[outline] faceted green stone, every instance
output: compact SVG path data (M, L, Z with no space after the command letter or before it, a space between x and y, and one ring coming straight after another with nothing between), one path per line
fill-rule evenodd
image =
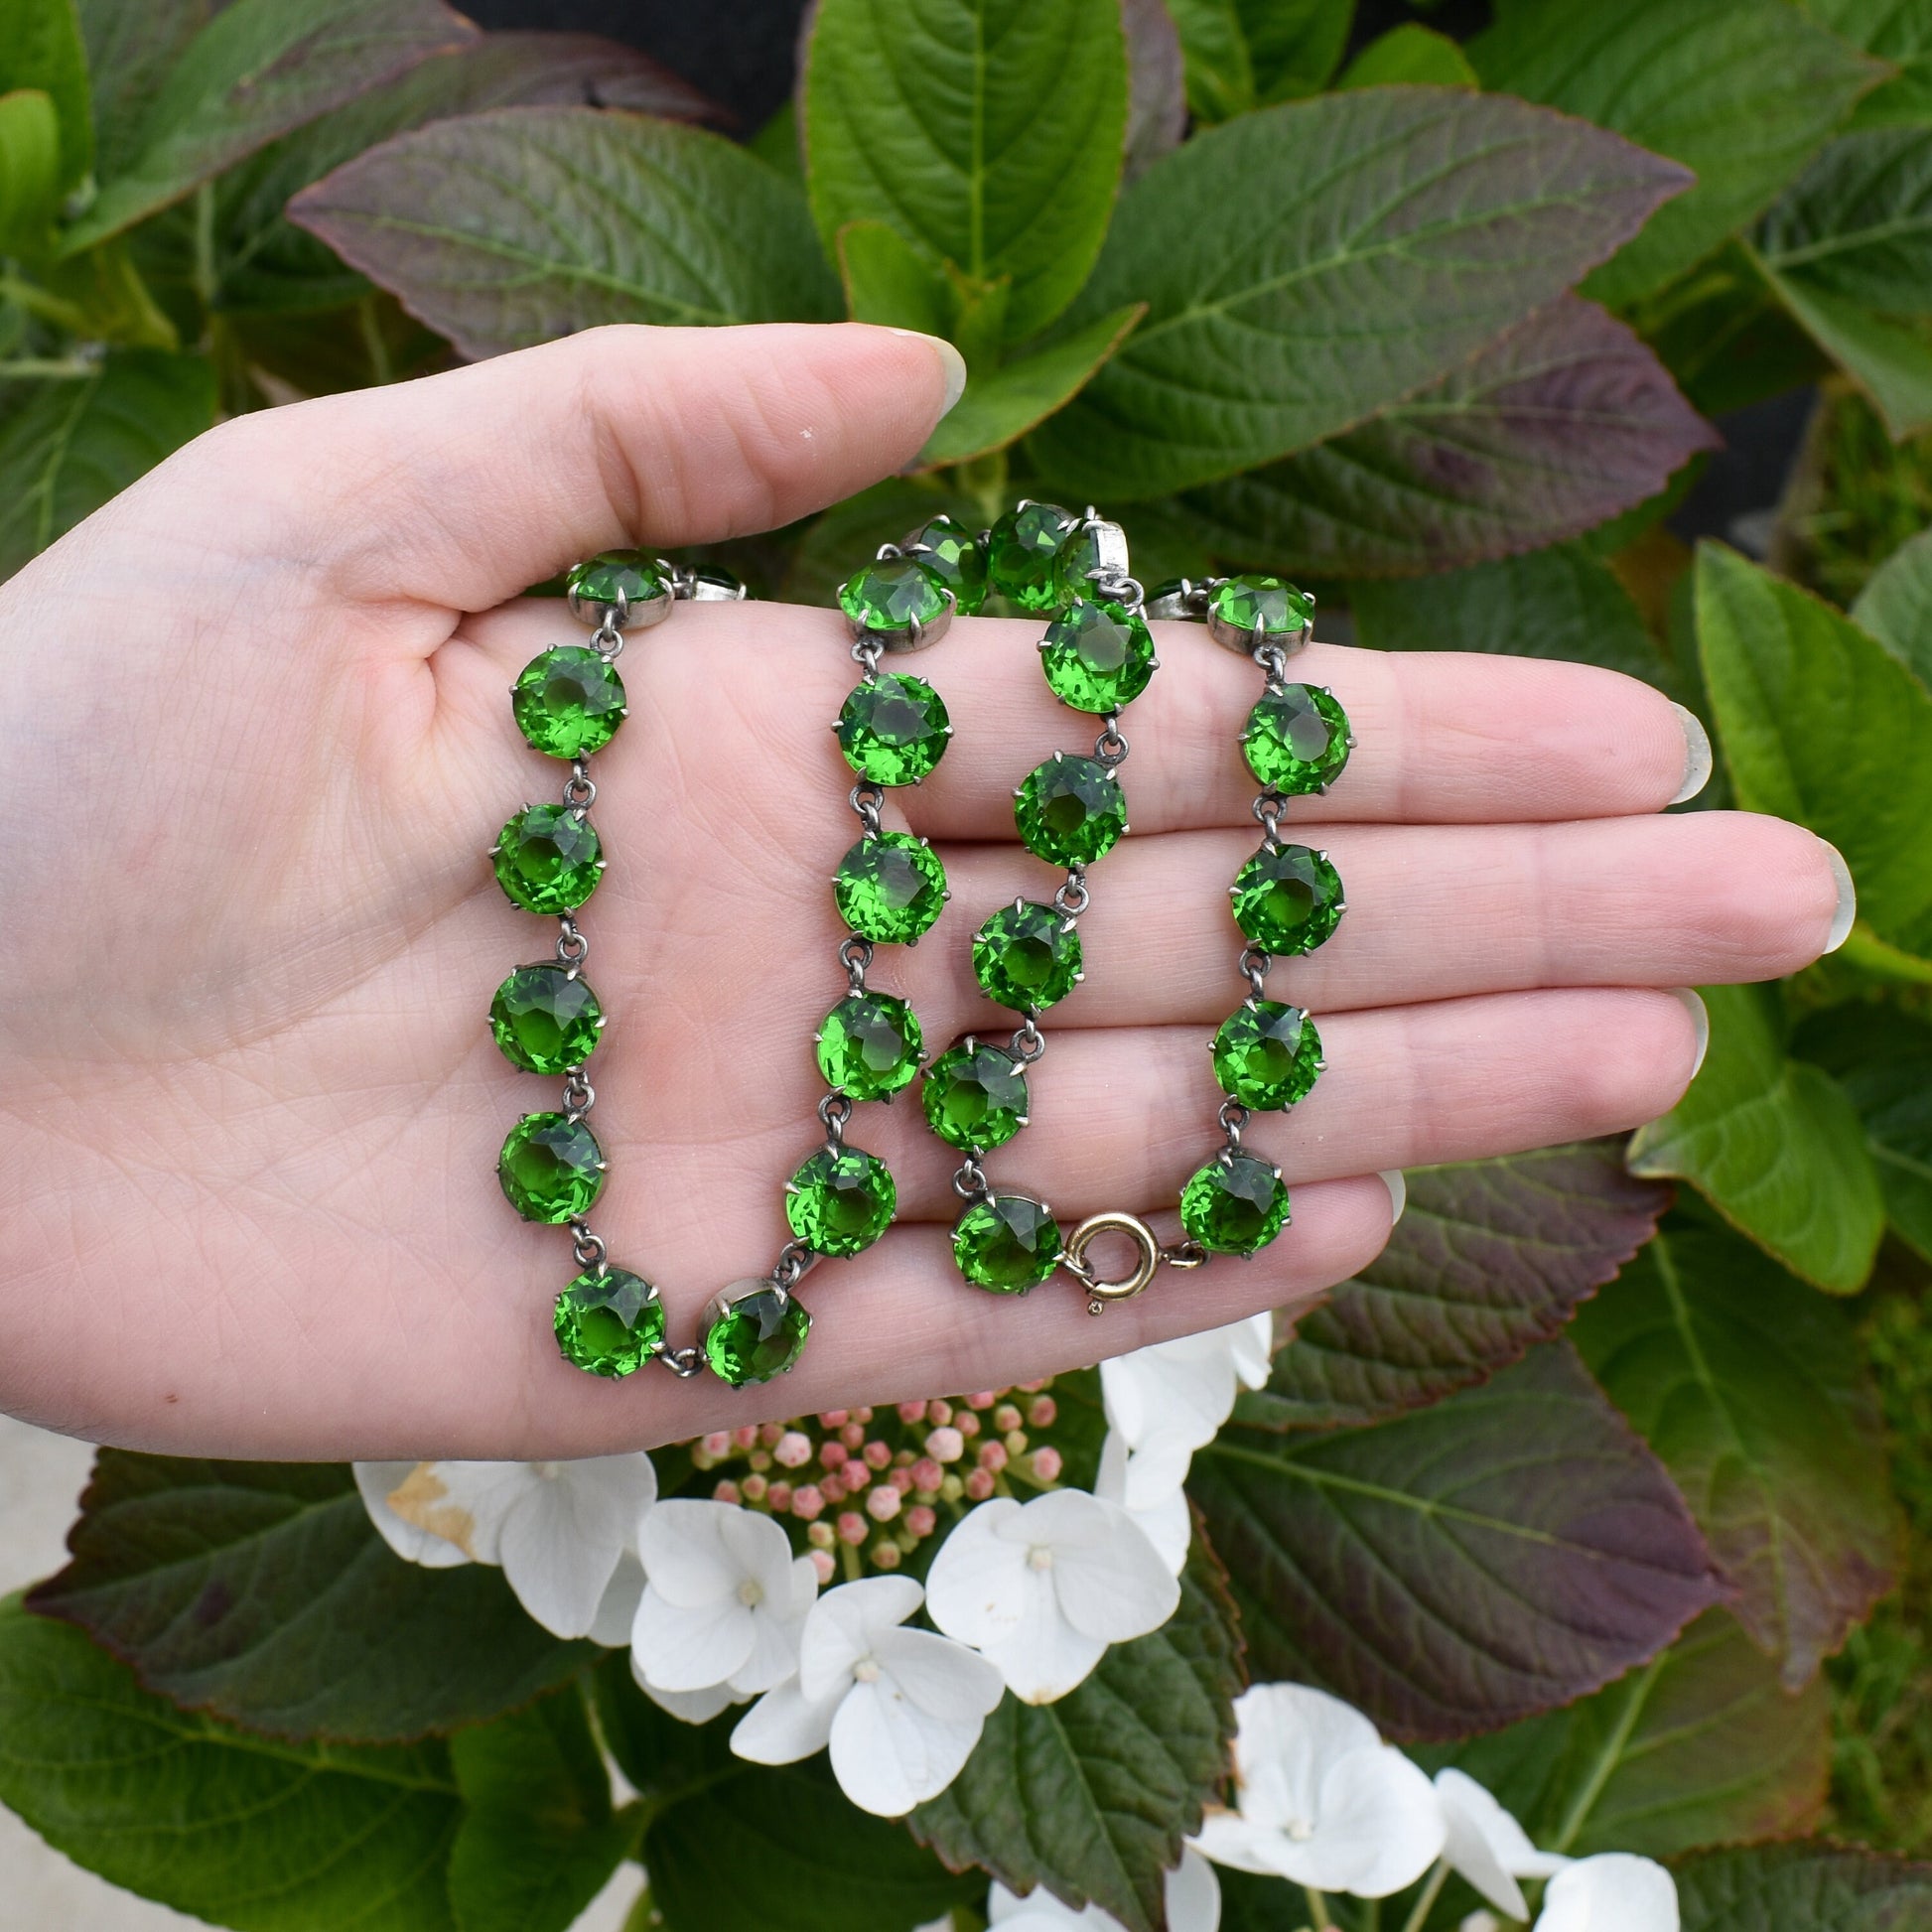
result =
M852 993L831 1010L817 1035L816 1053L818 1067L827 1084L858 1101L883 1099L904 1088L916 1075L923 1048L922 1032L915 1014L903 1000L880 992Z
M1094 572L1102 567L1100 540L1094 529L1082 520L1065 539L1053 560L1053 579L1056 606L1063 609L1093 597L1095 585Z
M1237 630L1250 634L1259 621L1265 641L1299 634L1313 622L1314 601L1281 579L1268 576L1245 576L1227 579L1209 597L1209 614Z
M976 978L990 999L1020 1012L1038 1012L1065 998L1081 975L1082 945L1076 926L1051 905L1023 900L992 915L976 933L971 954Z
M1287 844L1275 847L1264 845L1243 865L1231 890L1233 914L1240 929L1257 947L1274 954L1299 954L1312 951L1332 934L1344 910L1341 880L1332 865L1323 856L1302 845Z
M1090 865L1105 855L1127 830L1125 799L1111 768L1094 759L1057 755L1035 769L1024 782L1016 799L1015 819L1023 841L1031 852L1050 863L1068 867Z
M599 837L585 812L560 804L528 806L502 826L493 856L493 869L499 885L511 901L535 913L554 914L573 909L588 899L598 883L604 865Z
M969 1038L938 1056L927 1069L922 1086L922 1108L931 1131L946 1144L961 1151L987 1151L1006 1144L1026 1123L1028 1107L1027 1079L1022 1066L1008 1051Z
M1290 1217L1289 1191L1272 1166L1238 1153L1224 1161L1218 1157L1196 1172L1185 1184L1180 1197L1180 1217L1185 1234L1211 1252L1239 1255L1250 1254L1274 1240Z
M1321 1048L1318 1034L1302 1009L1277 1002L1252 999L1221 1024L1212 1043L1212 1062L1218 1082L1229 1095L1247 1107L1266 1111L1287 1108L1307 1096L1320 1071Z
M932 686L921 678L908 674L880 672L855 687L846 700L836 729L845 759L860 776L885 786L918 782L934 768L948 748L951 730L946 707Z
M1085 713L1108 714L1123 707L1147 687L1156 665L1154 643L1144 619L1116 602L1077 602L1047 628L1041 647L1042 668L1049 688L1066 704Z
M861 839L842 858L834 882L835 902L841 916L855 933L874 942L909 943L917 940L938 918L946 897L945 873L938 857L921 841L907 833L885 831L876 838Z
M541 1112L524 1116L507 1136L498 1159L499 1181L508 1200L525 1220L556 1225L585 1214L598 1197L606 1180L601 1146L583 1120L573 1122L563 1113Z
M1266 692L1253 708L1241 738L1245 756L1252 772L1263 785L1290 795L1313 793L1324 789L1345 767L1350 751L1348 722L1340 705L1326 689L1294 683Z
M669 587L653 558L638 550L613 550L572 567L565 581L568 594L583 603L615 605L621 592L631 606L651 602L668 594Z
M964 616L979 613L987 591L986 551L977 536L949 515L936 516L907 538L903 547L914 554L954 595L958 612Z
M800 1303L768 1284L734 1301L707 1328L703 1341L704 1353L713 1372L734 1388L765 1382L790 1369L803 1353L812 1318Z
M1061 1257L1062 1239L1058 1225L1044 1205L1022 1195L1000 1194L971 1203L957 1221L953 1236L954 1260L966 1282L994 1293L1024 1293L1048 1278Z
M820 1149L803 1164L787 1183L784 1206L794 1237L820 1254L849 1257L872 1245L891 1224L897 1208L897 1184L883 1160L855 1148Z
M557 1074L586 1060L599 1042L604 1022L600 1004L588 983L563 965L546 962L517 967L499 986L489 1008L489 1021L497 1045L515 1066L541 1074Z
M667 1319L655 1287L629 1270L608 1267L601 1273L594 1269L576 1277L556 1299L553 1326L562 1356L584 1371L613 1379L626 1376L662 1350Z
M519 730L534 749L561 759L587 757L606 746L623 719L625 700L623 685L614 665L597 650L584 646L562 646L543 651L525 666L512 689L512 711Z
M1060 549L1080 519L1057 505L1035 502L1002 515L993 525L988 540L987 587L1029 612L1046 612L1057 608L1060 600L1053 569Z
M738 601L745 595L745 581L730 570L713 564L694 567L689 573L690 597L695 601Z
M913 619L922 624L931 623L948 609L940 577L921 560L909 557L878 559L866 564L843 585L838 596L841 608L852 622L867 629L887 631L904 630Z

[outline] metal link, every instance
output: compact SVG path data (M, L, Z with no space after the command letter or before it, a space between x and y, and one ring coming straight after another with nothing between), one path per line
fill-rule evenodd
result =
M628 615L627 600L621 588L618 593L619 603L606 617L589 639L589 644L609 661L614 660L621 653L624 643L621 627Z
M574 1123L589 1113L595 1105L595 1089L584 1076L580 1065L567 1071L562 1097L567 1119Z
M560 933L554 950L559 963L569 968L581 967L588 955L589 947L588 939L577 926L573 914L565 913L559 916Z
M1187 1238L1171 1246L1164 1246L1159 1253L1163 1265L1181 1270L1191 1270L1205 1265L1210 1258L1209 1251L1197 1241Z
M1279 643L1265 642L1257 645L1253 652L1254 660L1263 673L1269 688L1278 689L1288 678L1287 654Z
M833 1092L827 1094L818 1105L817 1113L826 1131L826 1148L835 1154L843 1150L845 1128L854 1110L853 1103L844 1093Z
M1141 615L1145 605L1145 588L1138 579L1129 574L1106 574L1095 572L1089 574L1100 596L1123 606L1130 615Z
M1052 902L1055 908L1071 919L1076 919L1090 907L1091 894L1086 885L1084 869L1076 866L1068 869L1066 879L1054 895Z
M879 672L881 658L884 652L884 643L879 637L868 634L855 639L850 646L850 656L863 667L868 677L876 677Z
M1045 1053L1047 1044L1046 1039L1037 1027L1035 1017L1029 1015L1020 1029L1012 1035L1008 1049L1012 1057L1023 1066L1030 1066L1037 1062Z
M689 1379L701 1373L707 1364L701 1346L690 1345L680 1348L665 1348L658 1357L664 1366L680 1379Z
M1272 955L1258 947L1251 945L1244 948L1239 958L1238 969L1248 981L1253 999L1260 1000L1264 994L1266 977L1272 965Z
M853 787L849 794L849 803L861 822L865 837L876 840L881 834L883 805L886 801L886 793L881 784L862 782Z
M1289 800L1284 794L1274 791L1265 791L1257 795L1251 807L1253 816L1264 828L1266 839L1271 843L1279 842L1281 823L1289 808Z
M1116 723L1110 722L1096 739L1093 756L1096 761L1110 768L1116 767L1125 761L1130 752L1129 742L1120 731Z
M1252 1117L1249 1109L1230 1097L1222 1102L1217 1118L1225 1137L1225 1154L1240 1150L1243 1131Z
M847 974L850 995L860 995L867 991L866 976L876 952L874 943L856 934L850 934L840 943L837 952L838 961Z
M952 1185L955 1192L962 1200L972 1202L989 1198L992 1190L985 1171L976 1155L969 1154L952 1175Z
M568 1224L574 1238L574 1255L581 1269L596 1268L601 1275L606 1269L607 1246L603 1239L592 1231L587 1221L574 1217Z
M577 813L587 812L597 796L597 784L589 777L587 761L581 758L573 760L571 775L565 780L562 790L563 803L568 808Z
M769 1277L772 1286L781 1293L788 1294L817 1263L820 1258L816 1252L796 1241L786 1243L775 1261Z

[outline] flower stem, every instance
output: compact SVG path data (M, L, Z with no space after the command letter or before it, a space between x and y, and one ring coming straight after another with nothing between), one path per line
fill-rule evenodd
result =
M88 333L89 317L79 306L56 296L32 283L14 277L0 275L0 301L12 302L26 311L72 333L84 335Z
M1305 1887L1311 1911L1312 1925L1316 1932L1332 1932L1333 1924L1324 1894L1311 1887Z
M1449 1875L1449 1867L1447 1861L1439 1860L1406 1922L1403 1932L1421 1932Z
M101 372L98 362L77 358L25 358L0 361L0 378L19 378L58 379L91 377Z

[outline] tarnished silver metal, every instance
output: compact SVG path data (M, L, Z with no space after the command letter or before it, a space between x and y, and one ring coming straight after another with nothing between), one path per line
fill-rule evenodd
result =
M702 1347L695 1345L688 1345L680 1348L664 1348L655 1359L680 1379L690 1379L702 1373L707 1363Z
M1263 649L1274 649L1287 656L1307 648L1313 638L1313 619L1292 637L1270 638L1259 620L1252 627L1244 628L1223 620L1209 606L1205 612L1207 630L1214 641L1239 654L1257 658Z
M1084 868L1076 866L1068 869L1066 879L1056 891L1051 901L1054 907L1066 916L1069 921L1079 918L1091 905L1091 894L1085 882Z
M607 618L593 633L589 641L590 647L596 650L608 660L613 662L621 653L624 643L621 627Z
M571 912L559 915L559 934L555 949L555 955L559 963L571 969L573 976L588 956L589 946L588 938L578 927Z
M1263 673L1269 687L1277 687L1287 681L1288 673L1287 653L1279 643L1270 641L1259 646L1253 652L1254 660Z
M1086 574L1102 593L1111 596L1110 584L1125 581L1131 582L1128 540L1124 527L1117 522L1101 516L1093 505L1087 505L1081 519L1068 534L1067 541L1083 535L1090 537L1094 545L1095 561Z
M1264 790L1256 796L1251 805L1252 815L1264 829L1266 839L1270 844L1279 843L1281 822L1287 813L1290 801L1285 794L1271 790Z
M868 781L863 781L853 786L849 794L849 803L861 822L865 835L869 838L879 838L882 828L882 814L886 796L884 786Z
M1132 1214L1117 1211L1094 1214L1080 1223L1065 1240L1060 1264L1080 1282L1088 1295L1088 1312L1099 1315L1109 1305L1139 1296L1153 1281L1163 1261L1162 1246L1147 1224ZM1086 1263L1087 1251L1097 1239L1116 1234L1125 1236L1132 1242L1136 1256L1130 1274L1117 1280L1104 1278Z
M633 602L621 593L614 603L584 599L574 592L568 595L567 604L573 618L602 631L608 625L620 631L647 628L664 621L669 615L675 599L675 588L668 588L657 597ZM652 560L668 586L675 587L678 571L663 558Z
M1129 742L1120 731L1112 718L1095 740L1094 759L1111 769L1125 761L1131 750Z
M746 601L749 588L743 581L733 577L729 585L701 575L699 566L675 566L669 567L675 599L687 601ZM720 577L731 574L719 571Z
M887 653L905 654L929 648L944 636L956 612L957 600L951 589L941 586L941 593L945 601L944 609L927 623L913 617L903 625L891 627L873 626L847 616L845 620L849 635L856 645L862 642L873 643ZM899 550L896 545L882 546L881 555ZM843 583L838 587L841 601L846 587Z
M843 1151L845 1130L854 1110L852 1100L842 1092L827 1093L817 1107L818 1116L826 1131L826 1149L835 1154Z
M1260 1000L1264 995L1266 977L1272 965L1272 955L1257 946L1249 945L1242 950L1237 968L1250 985L1252 999Z
M1182 577L1178 582L1178 589L1159 598L1144 603L1141 614L1150 620L1202 621L1205 618L1207 598L1211 589L1221 580L1211 579L1198 583Z
M573 1236L574 1255L581 1269L595 1269L601 1274L606 1272L607 1247L603 1239L592 1231L588 1222L580 1217L571 1219L567 1224Z
M838 945L837 956L840 964L847 974L850 995L860 995L867 991L866 975L875 955L876 948L873 942L855 934L850 934Z
M563 782L562 800L566 807L575 812L587 811L597 798L597 786L589 775L587 761L581 758L572 760L571 775Z
M574 1123L589 1113L595 1105L595 1090L578 1066L567 1071L562 1094L562 1100L567 1119Z
M1224 1156L1240 1150L1244 1130L1252 1117L1250 1109L1231 1097L1223 1100L1216 1116L1225 1138Z
M985 1171L976 1155L968 1154L952 1176L952 1185L955 1192L962 1200L972 1202L988 1198L991 1194L991 1185Z
M789 1293L821 1259L817 1252L797 1241L790 1241L781 1249L768 1278L771 1285L783 1293Z
M1007 1049L1011 1056L1024 1067L1031 1066L1043 1057L1047 1046L1046 1038L1037 1026L1035 1017L1030 1014L1025 1018L1024 1023L1012 1035Z

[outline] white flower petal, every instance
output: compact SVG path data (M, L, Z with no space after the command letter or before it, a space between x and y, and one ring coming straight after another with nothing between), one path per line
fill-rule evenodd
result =
M745 1662L734 1670L729 1681L736 1691L749 1695L764 1692L792 1677L797 1673L799 1640L805 1618L789 1611L789 1582L786 1578L787 1597L779 1604L761 1602L751 1609L752 1644Z
M1413 1883L1436 1862L1445 1847L1446 1829L1441 1802L1425 1773L1392 1745L1345 1754L1330 1766L1322 1780L1319 1810L1311 1837L1298 1849L1301 1882L1325 1890L1344 1890L1363 1897L1384 1897Z
M976 1507L949 1534L932 1561L926 1580L926 1605L934 1623L947 1634L979 1648L1012 1632L1025 1617L1035 1589L1029 1581L1028 1551L999 1535L1000 1530L1022 1514L1021 1505L1009 1498L995 1498Z
M1341 1700L1310 1687L1285 1682L1253 1686L1234 1703L1238 1730L1235 1753L1241 1815L1257 1824L1279 1828L1317 1817L1322 1782L1328 1768L1350 1751L1381 1747L1379 1734L1370 1721Z
M1169 1872L1166 1882L1166 1901L1170 1932L1218 1932L1221 1913L1221 1895L1218 1879L1210 1863L1196 1852L1184 1849L1178 1865Z
M1066 1695L1087 1677L1108 1648L1105 1640L1079 1632L1065 1619L1049 1587L1033 1591L1029 1615L998 1641L979 1644L977 1648L999 1669L1009 1689L1023 1701L1041 1706Z
M1154 1545L1172 1574L1177 1577L1184 1566L1191 1539L1191 1513L1184 1489L1177 1487L1147 1509L1126 1504L1126 1475L1130 1455L1123 1436L1111 1430L1104 1440L1094 1493L1103 1499L1129 1508L1129 1513Z
M1571 1863L1550 1879L1536 1932L1681 1932L1680 1908L1674 1879L1663 1866L1647 1859L1627 1854L1600 1854Z
M1265 1387L1271 1374L1274 1343L1274 1316L1272 1311L1264 1311L1244 1320L1231 1324L1223 1332L1227 1338L1231 1360L1238 1381L1251 1390Z
M1076 1488L1063 1488L1043 1494L998 1522L994 1534L1014 1546L1032 1549L1047 1547L1059 1552L1103 1546L1110 1540L1114 1527L1109 1508L1090 1493Z
M741 1701L725 1683L694 1692L671 1692L662 1690L647 1683L632 1657L630 1674L638 1687L651 1701L668 1714L692 1725L703 1725Z
M1460 1922L1457 1932L1504 1932L1502 1922L1492 1913L1484 1908L1467 1914Z
M881 1816L897 1817L944 1790L958 1773L980 1737L983 1718L953 1721L934 1718L901 1694L890 1678L882 1677L876 1682L857 1682L839 1704L830 1731L830 1761L841 1788L856 1806Z
M643 1592L633 1631L633 1656L648 1683L669 1691L696 1691L727 1682L750 1659L756 1636L751 1609L735 1597L695 1605L673 1604L663 1597L652 1582Z
M733 1729L731 1744L735 1753L756 1763L783 1764L810 1756L826 1745L844 1693L817 1700L807 1699L795 1679L764 1694Z
M799 1679L807 1695L817 1699L850 1682L853 1667L871 1652L883 1633L895 1628L919 1608L923 1593L916 1579L880 1576L833 1587L813 1605L800 1642Z
M982 1654L947 1637L917 1629L893 1628L879 1632L873 1640L872 1657L902 1694L933 1719L957 1723L982 1719L1000 1705L1006 1687L999 1669Z
M629 1645L644 1586L643 1570L634 1556L627 1554L621 1558L600 1603L589 1632L591 1640L610 1649L623 1648Z
M371 1523L394 1553L404 1560L430 1568L454 1567L474 1560L464 1547L399 1516L389 1505L390 1494L402 1486L420 1465L407 1461L376 1461L352 1463L355 1481Z
M725 1512L718 1520L719 1537L737 1566L741 1578L757 1585L761 1600L781 1609L789 1606L794 1559L786 1532L772 1518L733 1505L713 1505Z
M499 1532L499 1556L505 1578L528 1613L556 1636L572 1638L587 1634L593 1625L623 1549L624 1529L606 1540L585 1532L572 1494L562 1478L552 1478L522 1492L506 1513Z
M1232 1868L1265 1875L1280 1875L1273 1849L1285 1841L1280 1831L1251 1823L1238 1813L1211 1807L1206 1810L1200 1832L1188 1842L1202 1857Z
M724 1543L723 1526L727 1519L749 1515L734 1505L694 1499L674 1498L658 1503L643 1520L637 1534L639 1554L653 1588L666 1600L692 1607L736 1595L747 1575L733 1551Z
M1156 1506L1182 1488L1190 1471L1192 1454L1196 1446L1187 1435L1171 1429L1156 1429L1131 1450L1127 1460L1119 1503L1136 1512Z
M421 1464L409 1482L391 1496L391 1505L398 1513L468 1548L478 1561L488 1564L500 1563L499 1537L511 1509L544 1480L534 1464L510 1461L439 1461Z
M641 1517L655 1504L658 1480L648 1455L639 1451L609 1456L583 1458L554 1465L558 1481L568 1489L578 1522L587 1536L616 1541L633 1552Z
M1522 1920L1530 1915L1517 1877L1547 1875L1569 1863L1560 1855L1540 1853L1514 1818L1477 1781L1452 1766L1437 1772L1435 1782L1449 1831L1444 1857L1482 1896L1510 1917Z
M1062 1611L1076 1629L1110 1643L1129 1641L1164 1626L1178 1605L1178 1587L1174 1573L1126 1509L1092 1498L1086 1499L1101 1513L1110 1533L1103 1540L1068 1549L1054 1546L1052 1575Z
M1235 1393L1235 1374L1229 1350L1219 1330L1140 1349L1101 1364L1104 1408L1110 1425L1121 1430L1136 1449L1157 1430L1182 1433L1196 1449L1211 1441L1230 1411Z

